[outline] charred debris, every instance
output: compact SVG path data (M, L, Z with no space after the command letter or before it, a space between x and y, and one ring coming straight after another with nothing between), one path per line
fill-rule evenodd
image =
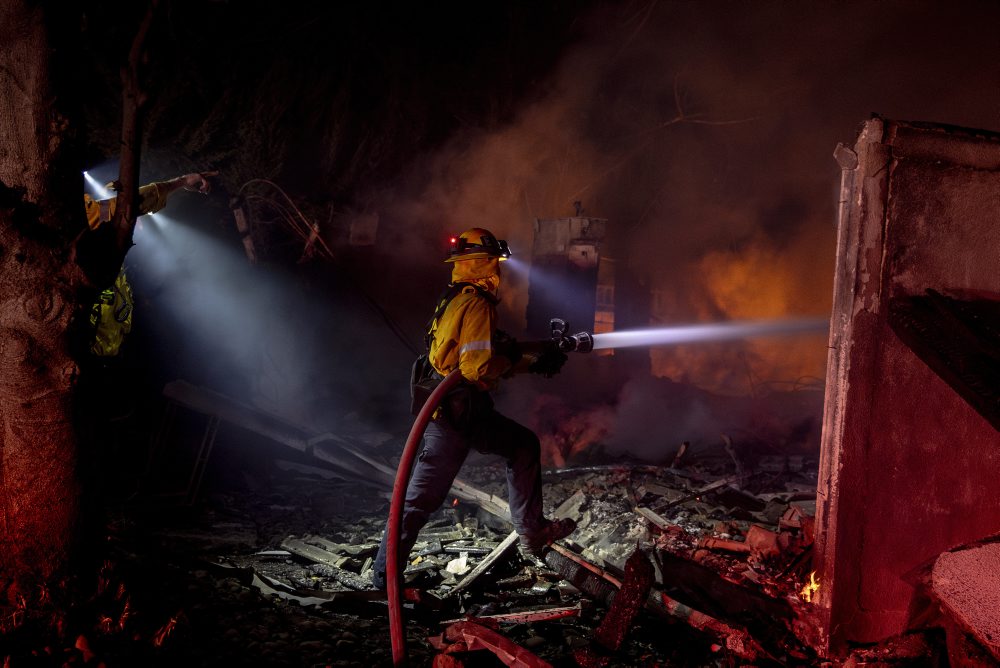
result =
M651 666L822 665L816 652L813 593L819 584L810 572L818 463L806 456L761 456L745 462L732 438L721 434L717 450L695 454L685 442L671 448L665 463L596 463L552 470L545 474L547 516L575 518L579 528L540 558L520 553L509 521L502 464L472 455L451 490L451 499L422 531L404 575L408 655L412 665ZM150 468L141 493L148 512L156 514L130 553L183 554L183 566L169 565L197 600L185 602L177 590L162 594L157 606L171 629L161 640L159 655L208 660L225 645L229 657L263 657L268 665L391 665L385 593L371 587L371 564L383 530L396 471L396 441L386 435L319 435L203 388L180 382L167 385L168 408L153 444ZM255 441L264 465L239 472L236 489L202 484L217 475L231 448L213 457L216 440L231 441L242 448Z
M678 467L613 465L562 469L546 474L550 516L576 518L578 530L539 559L520 553L508 519L501 468L471 461L452 490L452 502L441 509L422 532L404 574L410 655L414 665L430 665L440 653L457 665L491 665L475 655L486 651L509 665L786 665L815 658L807 643L810 605L799 595L804 581L808 583L815 483L802 458L762 460L760 469L735 474L730 458L693 460ZM292 533L280 534L281 519L275 517L265 544L249 540L255 534L228 519L207 526L205 536L164 534L163 539L205 541L204 570L276 604L297 607L319 617L335 612L378 621L380 631L357 645L383 665L390 663L388 637L383 628L386 595L370 587L371 565L387 515L392 462L364 456L371 469L366 477L342 470L334 477L324 470L288 462L264 514L293 514ZM339 497L367 498L366 508L336 522L309 523L334 517L316 507L319 496L333 506ZM338 452L348 462L363 450L347 446ZM328 660L359 661L333 652ZM384 483L382 490L361 480Z
M823 585L812 571L818 461L808 456L742 456L739 442L722 433L715 449L666 446L664 463L583 461L544 473L546 516L575 518L578 530L537 558L520 552L509 520L502 463L473 453L451 489L451 498L422 531L404 574L408 666L761 666L938 665L945 637L932 629L852 651L847 659L828 660L820 651L822 614L813 597ZM319 434L210 390L179 381L166 385L163 415L150 443L148 463L133 495L109 502L106 560L99 568L97 591L69 615L94 621L89 632L41 647L21 644L4 652L9 665L146 665L392 666L386 594L371 587L371 566L386 521L398 454L398 441L387 433ZM39 612L26 609L5 623L16 646Z

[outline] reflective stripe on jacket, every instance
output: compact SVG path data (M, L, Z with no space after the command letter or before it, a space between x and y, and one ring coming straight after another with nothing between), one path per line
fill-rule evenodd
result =
M497 317L495 305L479 294L474 287L468 286L452 299L439 319L432 324L429 360L438 373L446 375L458 367L465 380L486 391L495 388L499 379L510 367L510 361L504 356L495 356L492 343Z

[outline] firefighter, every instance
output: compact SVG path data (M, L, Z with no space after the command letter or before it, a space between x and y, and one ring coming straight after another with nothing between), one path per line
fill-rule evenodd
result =
M81 331L79 356L80 372L77 382L77 418L88 464L84 475L93 480L105 479L114 465L127 467L130 463L118 461L116 446L121 430L113 428L115 423L131 415L134 408L134 394L123 390L129 383L130 370L123 357L122 346L132 327L133 297L123 264L113 283L100 293L80 322L81 327L89 327L86 334ZM138 215L155 212L165 207L168 199L177 191L186 190L206 194L212 189L208 178L217 175L217 171L181 175L169 180L147 184L139 188ZM103 225L111 221L116 208L116 198L97 200L86 194L84 200L87 222L92 234Z
M90 365L104 367L112 363L118 356L125 337L131 330L133 307L133 297L123 264L113 284L100 293L96 302L92 305L89 317L92 335L89 349ZM150 183L139 188L139 215L157 212L166 206L167 200L173 193L181 189L206 194L212 189L208 178L217 175L217 172L202 172L183 175L166 181ZM84 194L84 201L88 227L93 230L110 221L115 211L117 198L94 200L90 195Z
M113 284L101 292L90 313L90 324L93 334L89 350L91 356L101 362L107 362L117 356L125 337L131 329L133 304L132 290L127 281L124 264ZM209 176L216 176L216 172L189 173L167 181L152 183L139 187L139 215L156 212L165 207L168 197L173 193L181 189L207 194L210 190ZM88 225L92 231L110 221L116 209L116 198L96 200L85 193L84 200Z
M532 431L496 411L490 394L501 378L525 371L551 376L558 372L567 358L559 349L548 348L528 354L496 328L498 295L501 279L500 262L509 256L508 245L483 228L472 228L454 239L447 262L452 264L452 280L427 328L429 375L438 381L458 368L463 378L458 387L445 397L425 432L423 446L412 472L404 503L398 549L401 571L422 527L443 502L470 449L503 457L507 464L506 474L511 518L523 552L539 556L547 545L572 533L576 523L569 519L549 520L543 516L539 439ZM375 561L372 582L376 588L385 589L386 531Z

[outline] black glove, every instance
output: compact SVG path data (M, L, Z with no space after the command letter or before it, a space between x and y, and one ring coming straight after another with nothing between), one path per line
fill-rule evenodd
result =
M522 357L522 352L517 341L501 330L496 330L493 339L493 345L495 350L498 355L505 357L509 360L512 367L518 363Z
M529 372L543 375L547 377L551 377L557 374L568 359L565 353L554 346L545 348L537 359L528 368Z

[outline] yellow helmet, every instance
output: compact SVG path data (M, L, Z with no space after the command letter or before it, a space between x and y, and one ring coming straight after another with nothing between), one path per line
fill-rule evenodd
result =
M454 262L460 260L465 260L489 258L496 258L504 260L510 257L509 247L506 241L497 239L491 232L482 228L472 228L451 239L451 248L445 262Z

